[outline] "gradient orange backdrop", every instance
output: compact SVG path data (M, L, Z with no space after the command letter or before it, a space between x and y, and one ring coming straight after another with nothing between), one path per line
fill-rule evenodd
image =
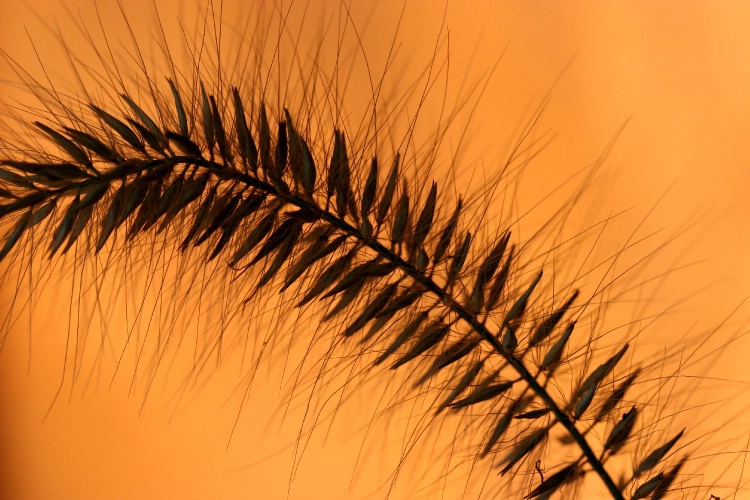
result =
M398 73L390 75L384 96L398 94L400 84L414 80L433 54L438 39L440 58L450 53L449 98L458 96L500 60L472 118L470 142L459 158L473 169L491 171L507 154L520 127L550 94L536 134L550 130L556 138L524 173L521 191L536 201L573 173L594 162L624 125L594 187L607 194L592 200L599 218L630 208L623 229L635 227L663 194L646 225L664 239L689 222L688 234L663 251L651 273L696 262L674 274L659 290L656 311L682 299L678 312L661 322L657 341L667 344L690 330L709 330L723 321L750 293L750 30L750 8L746 2L450 2L447 7L424 1L408 1L398 37ZM354 473L364 429L373 417L365 395L356 396L343 409L331 431L315 434L290 486L298 418L296 405L283 422L279 373L269 369L258 382L228 446L239 404L234 389L241 381L234 370L220 370L204 387L188 392L178 413L172 409L179 382L153 391L143 408L143 387L131 389L126 369L108 389L113 360L103 360L101 367L88 366L72 391L67 379L60 398L45 418L61 380L67 331L69 290L49 288L35 299L32 321L27 311L11 329L0 356L0 499L98 499L381 498L399 448L398 422L390 422L394 446L369 447ZM0 48L17 62L39 69L32 41L52 80L74 85L48 28L58 24L62 33L72 32L68 10L99 30L93 3L73 1L30 8L8 0L0 2ZM403 5L399 2L352 2L350 17L361 32L363 47L375 68L385 60ZM749 384L750 340L741 337L709 375ZM125 6L141 44L155 52L153 3L139 0ZM324 26L326 16L339 14L339 2L312 2L291 8L290 25ZM167 38L180 36L177 15L192 18L195 6L158 3ZM115 2L100 0L99 14L113 40L128 41ZM748 306L740 309L720 333L729 338L750 329ZM433 497L443 486L422 492L410 491L407 476L391 498ZM10 82L17 79L6 63L2 73L5 101L20 95ZM532 213L527 224L532 228L555 208L550 202ZM734 433L726 449L741 450L747 433ZM749 402L741 397L716 410L731 413ZM444 498L460 498L463 484L447 484ZM735 469L721 480L731 491L740 476ZM2 312L9 310L14 289L2 290ZM98 369L109 375L87 386L85 376ZM423 111L427 125L440 112L436 106ZM740 415L733 424L750 430L750 419ZM446 152L458 144L459 133L446 139ZM369 89L368 81L353 80L351 89ZM745 385L730 382L732 394ZM223 37L233 44L231 29ZM126 335L115 328L108 335ZM273 13L273 3L262 6Z

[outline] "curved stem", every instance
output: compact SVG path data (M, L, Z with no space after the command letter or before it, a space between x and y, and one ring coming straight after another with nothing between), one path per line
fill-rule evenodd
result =
M434 294L448 307L471 326L477 334L490 344L493 349L511 365L532 391L541 398L579 446L591 466L604 483L615 500L624 500L624 497L584 437L567 414L559 407L549 393L526 368L522 361L504 350L496 338L477 318L445 291L438 286L434 281L375 239L364 237L359 230L344 220L314 204L290 194L279 194L295 206L316 211L325 220L340 230L356 238L363 244L388 259L413 279L417 281ZM237 173L238 180L250 182L260 188L276 193L272 186L245 174Z
M339 228L350 233L364 244L377 252L381 253L413 278L435 294L452 310L463 319L485 340L489 343L494 350L510 364L529 387L545 402L557 419L566 429L581 449L589 463L605 484L614 499L619 500L624 500L624 497L587 442L568 415L558 406L552 397L530 372L520 360L504 350L496 338L475 316L458 303L431 279L421 273L398 255L390 251L376 240L364 238L355 228L332 214L325 212L324 218L332 222L336 221Z
M430 276L425 275L396 253L373 238L364 236L358 229L325 208L319 207L312 198L305 199L290 191L279 192L275 186L251 175L201 157L189 156L171 156L153 160L147 160L134 164L120 164L110 171L67 186L46 191L51 195L58 195L85 185L122 178L159 166L175 166L181 164L198 166L208 169L221 181L235 180L283 199L290 204L319 214L320 218L390 261L433 294L463 320L505 360L514 369L527 385L547 406L575 441L591 466L604 483L615 500L624 500L624 497L584 437L567 414L558 406L550 394L537 380L525 366L521 360L503 348L496 338L476 316L456 301L448 292L437 285Z

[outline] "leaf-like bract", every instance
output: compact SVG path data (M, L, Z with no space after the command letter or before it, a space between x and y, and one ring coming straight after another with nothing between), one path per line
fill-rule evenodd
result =
M634 477L639 477L640 475L656 466L667 454L682 436L684 433L685 429L683 429L665 444L651 452L639 465L634 472Z
M534 431L519 442L504 459L502 463L505 464L500 473L502 476L512 468L521 460L533 451L545 438L548 432L548 428L542 428Z

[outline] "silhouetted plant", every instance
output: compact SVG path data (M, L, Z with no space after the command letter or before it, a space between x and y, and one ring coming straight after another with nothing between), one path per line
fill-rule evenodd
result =
M232 278L248 287L241 314L251 315L259 297L284 292L298 307L311 309L336 335L331 347L356 355L368 371L387 366L392 370L411 370L411 390L434 394L432 416L455 411L480 422L474 456L494 463L509 492L527 498L549 498L558 493L571 497L588 478L603 483L612 498L665 498L687 460L680 450L684 430L651 437L641 417L646 402L634 401L632 391L650 367L622 362L630 353L627 340L612 348L570 348L586 305L572 285L550 298L544 293L547 268L525 260L525 242L516 239L506 223L486 239L477 237L480 227L473 218L496 192L490 188L474 195L452 196L447 185L424 179L431 166L405 161L409 137L390 151L377 140L379 130L353 140L344 119L316 120L317 109L273 109L266 103L266 88L242 80L203 80L197 70L193 79L147 75L148 91L145 96L122 82L113 102L78 101L49 94L58 107L39 114L29 125L34 137L6 140L0 165L0 217L7 227L0 258L9 258L18 246L43 243L50 259L75 251L76 258L93 259L102 251L110 252L107 263L159 241L202 265L225 263ZM513 483L521 470L531 471L538 459L545 463L546 475ZM622 474L621 456L634 463L632 471Z

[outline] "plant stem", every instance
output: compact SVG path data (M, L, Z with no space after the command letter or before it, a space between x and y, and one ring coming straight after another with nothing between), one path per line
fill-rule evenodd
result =
M518 374L532 391L539 396L575 441L591 466L604 483L614 500L624 500L624 497L573 421L556 403L553 398L524 365L522 361L504 349L493 334L470 312L426 275L375 239L366 237L355 227L328 210L320 207L311 199L305 199L292 192L280 192L271 184L251 175L244 173L211 160L193 156L173 156L134 164L132 170L126 170L126 163L115 167L116 174L103 174L99 177L93 177L73 185L47 191L51 195L60 195L67 191L76 189L83 185L120 178L124 181L128 176L150 168L163 165L175 166L181 164L204 167L218 177L220 182L233 179L277 197L296 207L312 211L341 232L356 239L363 245L371 249L397 266L403 272L422 285L462 319L506 361Z
M546 389L541 385L520 360L504 350L496 338L476 317L438 286L434 281L375 239L364 237L360 231L344 220L326 210L322 210L316 205L292 195L281 195L297 207L317 211L321 217L340 230L356 238L363 244L386 258L395 264L413 279L423 285L466 322L502 357L510 364L529 387L545 402L557 419L569 433L581 449L591 466L604 483L614 500L624 500L624 497L575 424L565 412L559 407ZM243 181L252 179L254 185L258 180L244 174L238 174L238 179ZM272 186L266 185L269 191L276 193Z
M323 218L335 224L338 228L351 234L367 246L383 255L414 279L434 293L452 310L463 319L501 356L510 364L529 387L541 398L554 414L556 418L570 434L579 446L594 470L600 477L615 500L624 500L624 497L587 442L568 415L562 411L548 392L536 379L523 364L521 360L515 358L512 354L505 351L496 338L477 318L457 302L442 289L430 278L424 275L398 255L389 250L376 240L362 236L358 230L329 212L323 212Z

